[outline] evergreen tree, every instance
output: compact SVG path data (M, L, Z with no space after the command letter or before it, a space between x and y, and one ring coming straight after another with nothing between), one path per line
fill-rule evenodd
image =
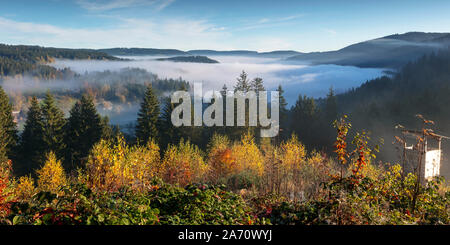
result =
M327 95L325 103L324 113L326 124L327 122L330 126L335 119L337 119L338 113L337 102L336 97L334 91L332 87L330 87L329 92Z
M43 117L43 136L44 146L45 153L52 151L58 156L62 156L65 148L64 141L64 129L66 121L64 117L63 111L59 109L56 105L55 99L52 94L48 91L46 95L41 108Z
M281 85L279 85L276 91L278 91L279 95L279 111L280 129L281 131L279 132L282 139L287 139L286 135L287 136L290 136L287 134L288 130L288 113L287 104L286 100L284 96L284 90L283 90Z
M316 131L318 116L317 118L318 110L314 99L306 96L299 95L298 99L292 111L293 114L291 127L294 132L298 135L300 140L306 144L315 147L319 147L321 146L316 144L318 140Z
M138 113L138 117L137 121L136 130L135 132L138 143L142 144L146 144L150 138L157 140L158 136L158 131L157 127L160 111L159 106L159 102L155 94L151 85L150 84L147 88L143 102L141 103L141 107Z
M166 97L164 100L164 106L161 115L159 123L160 141L160 146L162 150L166 149L167 145L170 144L177 144L179 139L181 138L181 135L180 128L173 126L171 119L171 116L172 112L175 107L175 105L171 103L171 101L170 97Z
M0 144L4 149L6 156L10 158L10 159L14 157L14 151L18 140L16 124L13 117L12 112L12 106L9 101L9 97L0 85L0 127L3 131L3 137L0 138Z
M0 142L0 166L8 160L8 158L6 152L6 145L2 142ZM3 127L2 129L0 126L0 139L7 137L7 134Z
M258 95L259 91L265 91L265 89L263 83L263 79L258 77L256 78L255 78L251 81L250 85L250 89L254 91L255 91L256 95L257 93Z
M87 95L83 95L80 101L74 105L70 112L70 116L67 123L65 141L67 146L66 155L66 167L70 170L74 169L75 166L80 164L83 158L87 157L92 146L100 140L104 132L104 123L97 111L92 98Z
M251 88L250 81L249 81L247 73L244 71L242 71L242 72L237 79L237 82L234 88L236 93L236 91L239 91L246 92L250 91Z
M15 167L19 175L30 173L34 173L36 169L38 169L40 165L43 161L45 157L44 151L43 130L44 130L43 123L43 118L41 109L38 101L36 97L33 97L27 114L27 120L26 118L24 129L21 135L19 148L20 150L20 166Z

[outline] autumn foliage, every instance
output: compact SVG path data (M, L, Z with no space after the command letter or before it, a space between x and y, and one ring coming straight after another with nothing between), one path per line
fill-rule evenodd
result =
M66 175L62 166L62 162L57 159L56 155L52 152L47 155L47 159L41 169L37 170L37 183L39 190L46 191L55 193L59 192L61 188L67 184L68 182Z

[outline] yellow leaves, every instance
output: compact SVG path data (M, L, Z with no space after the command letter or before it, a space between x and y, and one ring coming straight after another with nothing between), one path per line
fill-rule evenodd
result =
M18 179L18 182L14 190L14 194L17 199L22 200L28 200L34 195L35 191L35 186L33 178L30 177L32 176L23 176Z
M102 140L94 146L86 164L87 175L86 180L87 184L97 190L114 191L124 186L128 186L133 189L142 190L149 187L151 179L158 174L160 158L159 153L159 146L152 140L145 146L140 146L128 147L123 137L117 137L114 143L104 140Z
M249 133L242 136L240 143L236 143L232 146L231 151L234 158L236 162L237 171L245 171L249 170L255 173L259 176L262 176L264 169L264 157L258 147L255 143L252 135Z
M192 144L188 141L181 140L178 145L170 145L166 151L162 162L161 171L162 178L169 183L184 185L198 181L203 177L207 170L207 166L204 162L201 151L198 148L198 147Z
M280 161L281 159L282 166L286 169L294 169L300 165L304 160L306 155L306 151L304 145L299 142L297 137L293 134L292 136L288 141L284 142L280 145L279 156Z
M60 189L62 187L66 185L67 181L65 173L60 160L58 160L53 152L51 152L47 155L47 159L44 165L41 169L37 170L38 181L38 188L43 191L47 191L57 193Z
M209 148L208 159L209 172L208 173L208 180L216 184L220 179L225 178L236 172L236 161L232 153L230 146L230 142L227 136L220 135L218 134L214 134L208 147Z

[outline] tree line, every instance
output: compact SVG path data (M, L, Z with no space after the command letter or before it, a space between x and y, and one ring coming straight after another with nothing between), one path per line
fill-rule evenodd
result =
M0 44L0 77L7 76L13 76L21 74L28 74L39 78L50 79L60 78L64 76L66 69L59 70L53 67L47 65L44 63L53 62L55 58L66 59L85 59L108 60L119 60L119 58L95 50L83 49L73 49L53 48L49 48L37 46L13 45Z

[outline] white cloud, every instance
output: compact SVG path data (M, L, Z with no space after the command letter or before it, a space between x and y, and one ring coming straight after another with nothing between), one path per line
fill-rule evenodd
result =
M231 35L222 28L203 20L176 19L152 21L154 20L125 18L118 19L118 24L111 28L62 28L54 25L15 21L7 18L0 17L0 42L4 42L14 44L26 44L73 48L94 48L117 47L149 47L164 48L193 49L200 47L211 48L219 48L230 47L225 42L225 38Z
M324 32L329 33L327 34L333 35L333 36L337 34L337 31L336 31L332 29L324 29Z
M254 29L273 27L274 27L286 24L292 21L302 17L305 16L302 14L296 14L298 15L293 15L284 17L274 18L264 18L260 19L255 22L246 23L236 29L243 31Z
M116 9L120 9L132 7L150 6L154 6L158 11L163 9L176 0L97 0L93 1L83 0L77 0L76 3L81 7L89 11L106 11Z

